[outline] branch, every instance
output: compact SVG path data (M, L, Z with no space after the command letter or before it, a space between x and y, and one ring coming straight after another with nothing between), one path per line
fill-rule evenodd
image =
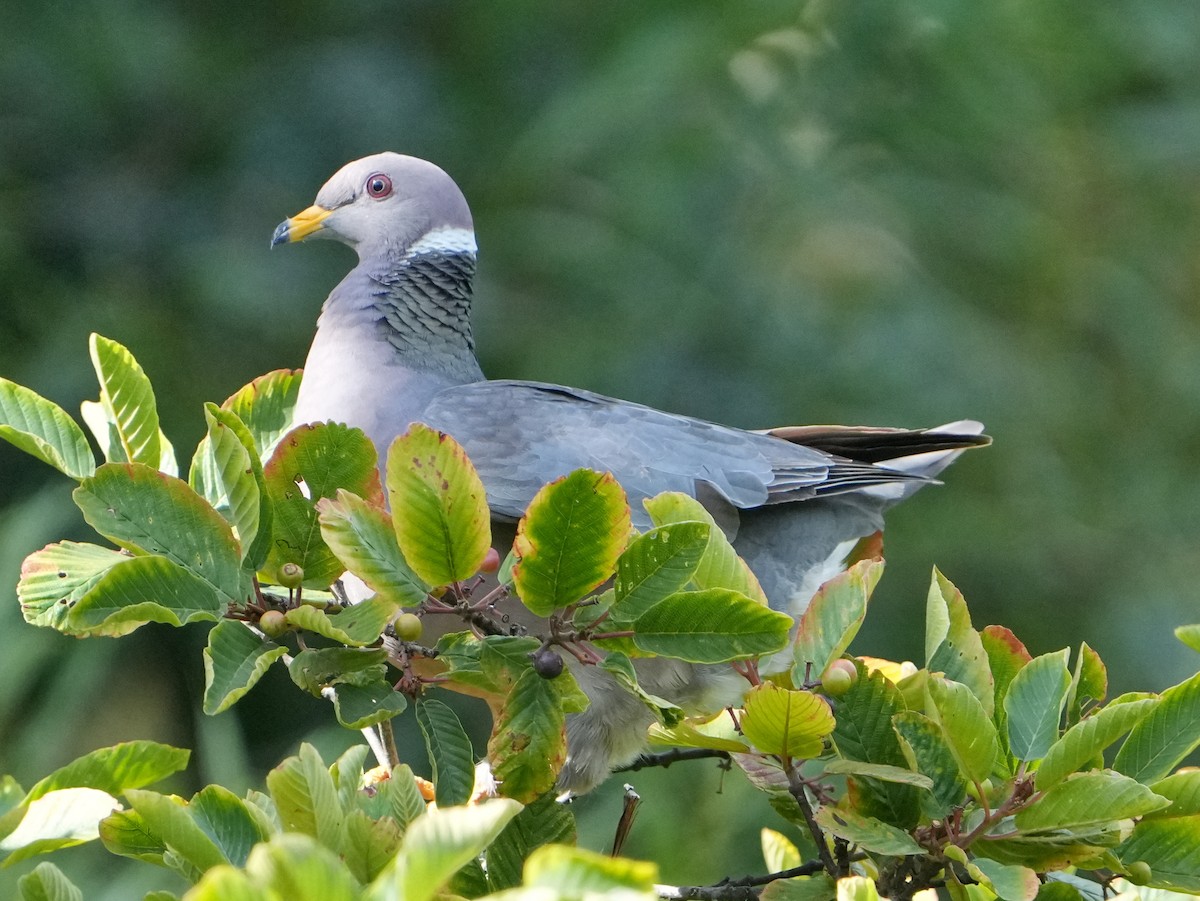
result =
M656 885L655 890L659 897L673 901L757 901L758 895L757 887L763 886L777 880L816 874L824 870L824 865L817 860L793 868L775 873L758 876L748 876L738 880L726 879L717 884L706 886L682 886Z
M822 864L827 873L834 879L838 878L840 869L835 862L826 843L824 835L816 820L810 803L807 797L805 784L798 772L789 767L787 772L790 792L800 808L813 839Z
M612 772L634 772L645 768L658 767L666 768L678 761L705 759L719 759L728 764L731 759L729 752L721 750L700 748L676 748L667 751L642 754L629 764L617 768Z

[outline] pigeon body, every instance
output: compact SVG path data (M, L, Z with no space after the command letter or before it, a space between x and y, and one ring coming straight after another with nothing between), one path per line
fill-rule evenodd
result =
M322 309L295 411L296 423L336 420L365 430L383 457L392 440L417 420L453 435L479 470L499 534L508 534L541 485L581 467L612 472L627 492L635 526L651 525L640 501L664 491L681 491L700 499L756 574L773 608L798 614L822 581L838 572L856 541L879 530L885 508L930 482L963 448L987 443L980 424L969 420L923 431L834 427L788 427L760 432L735 429L564 386L521 381L485 380L475 356L469 316L477 250L469 208L455 183L438 166L412 157L385 152L348 163L319 191L315 204L277 227L272 244L322 237L338 239L356 249L360 262L334 289ZM568 719L568 758L559 783L566 791L585 792L641 750L651 713L599 667L574 667L592 706ZM638 661L639 679L646 689L690 709L732 704L746 684L727 667L703 667L665 659Z

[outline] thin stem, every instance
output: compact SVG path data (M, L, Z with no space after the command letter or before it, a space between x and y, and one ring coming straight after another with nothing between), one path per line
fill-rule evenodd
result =
M791 765L789 761L785 760L785 771L788 777L789 790L799 807L814 841L821 863L831 878L836 879L840 876L840 869L834 860L825 840L823 832L815 820L815 816L806 793L806 786L799 774Z
M731 759L729 752L715 749L697 748L676 748L667 751L643 754L630 763L617 768L612 772L632 772L653 767L659 767L666 768L675 762L704 759L718 759L728 764Z

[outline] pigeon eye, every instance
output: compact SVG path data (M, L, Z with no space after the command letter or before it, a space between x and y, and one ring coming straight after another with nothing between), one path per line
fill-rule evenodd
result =
M381 199L391 194L392 190L392 183L389 177L381 173L370 176L366 183L366 191L372 198Z

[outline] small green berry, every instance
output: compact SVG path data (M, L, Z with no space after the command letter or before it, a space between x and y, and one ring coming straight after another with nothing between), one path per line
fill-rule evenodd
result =
M1138 860L1126 866L1126 870L1125 874L1129 882L1141 886L1146 885L1152 880L1152 872L1151 868L1147 862L1142 860Z
M293 562L289 562L280 566L277 575L279 584L287 588L292 589L299 588L304 578L304 572L302 567Z
M844 696L858 680L858 672L853 662L849 660L840 658L831 662L824 672L821 677L821 688L826 695L836 698Z
M396 636L403 641L417 641L423 635L423 623L420 617L411 613L403 613L395 619L393 626Z
M258 624L263 633L270 637L275 638L282 636L288 629L288 625L284 614L277 610L271 609L264 612L260 618Z

